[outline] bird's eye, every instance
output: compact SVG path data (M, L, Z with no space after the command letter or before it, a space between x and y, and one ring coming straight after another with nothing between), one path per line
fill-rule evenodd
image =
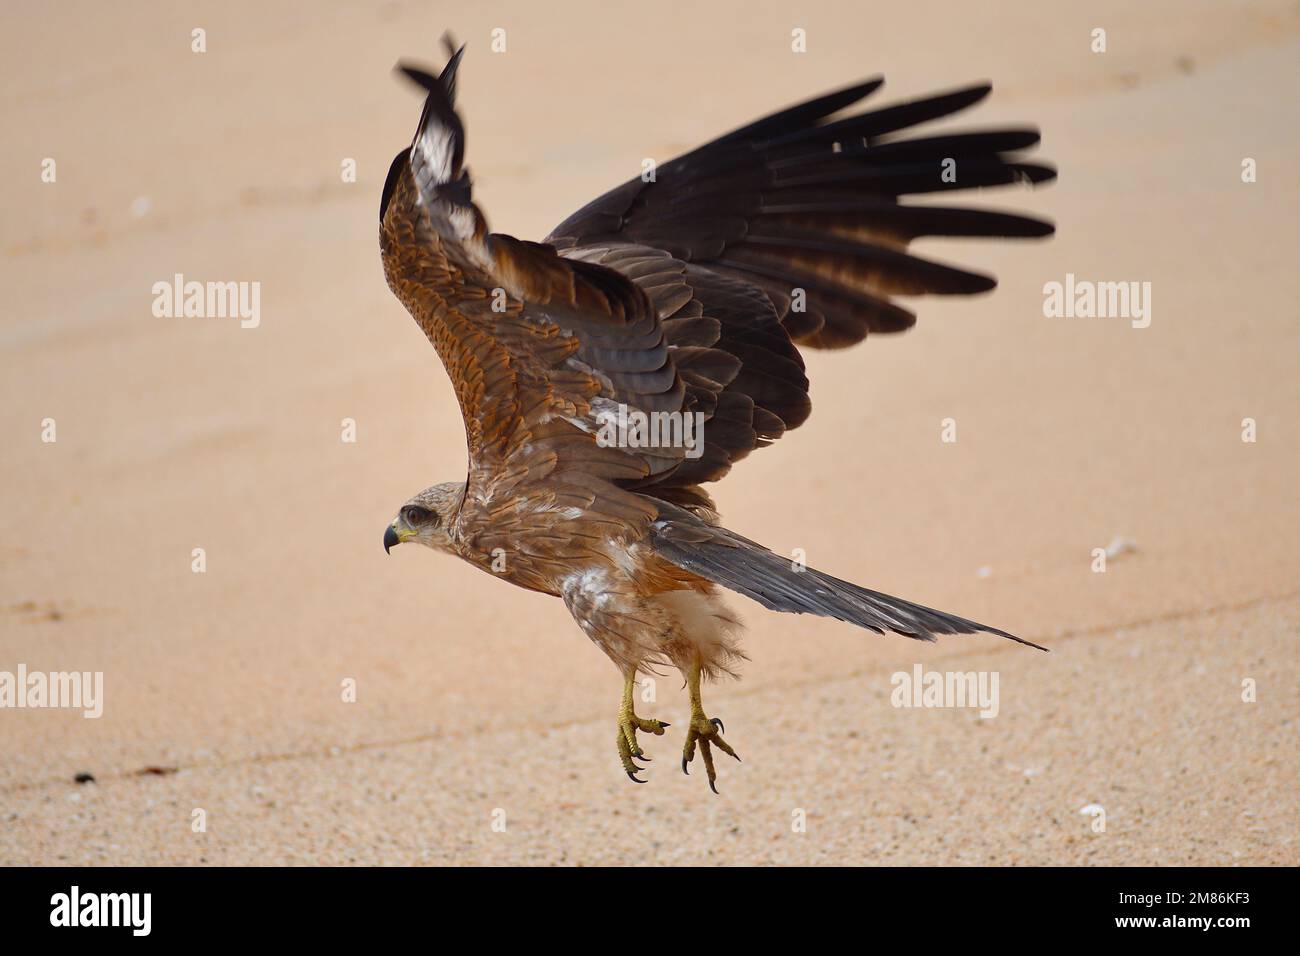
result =
M408 525L414 526L426 523L433 516L433 512L428 509L415 505L406 507L404 516L405 520Z

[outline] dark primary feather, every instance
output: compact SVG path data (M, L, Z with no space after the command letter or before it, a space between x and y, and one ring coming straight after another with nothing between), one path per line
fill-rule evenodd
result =
M448 34L443 40L449 48L450 59L437 77L419 68L398 63L397 69L428 92L417 127L417 138L433 116L449 127L455 140L455 166L458 170L463 160L465 135L463 125L454 108L457 72L465 47L452 51L453 44ZM382 223L399 177L406 171L413 155L409 146L397 154L390 166L382 193L379 219ZM469 185L467 177L461 177L454 188L458 201L462 204L469 203Z
M568 257L595 262L624 273L649 294L664 321L669 348L710 347L738 357L742 368L721 390L734 417L749 415L749 428L735 419L723 434L704 429L709 449L703 458L654 477L653 486L663 489L718 479L748 453L804 422L810 413L809 386L797 346L842 349L871 334L903 331L915 323L915 314L891 300L894 295L964 295L992 290L995 279L908 253L907 243L922 236L1036 238L1052 234L1051 223L1009 212L901 203L903 195L1050 180L1056 173L1048 166L1024 162L1013 154L1039 143L1036 129L1000 129L903 138L893 134L972 106L991 92L988 83L832 120L832 116L875 92L883 81L876 78L799 104L742 127L657 168L653 183L636 178L592 201L555 228L547 239ZM956 162L956 182L943 181L944 159Z

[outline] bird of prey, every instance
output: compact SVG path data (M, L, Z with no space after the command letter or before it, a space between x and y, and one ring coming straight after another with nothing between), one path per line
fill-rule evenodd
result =
M717 792L712 748L737 756L701 701L701 681L732 674L741 659L738 622L719 594L730 589L772 610L828 616L872 631L931 641L938 635L988 633L1039 647L1002 630L855 585L793 562L722 526L705 485L808 419L811 405L801 348L841 349L876 333L900 333L916 320L893 295L985 293L995 279L911 255L907 243L920 236L1045 237L1053 225L1017 214L956 206L900 202L903 196L1053 179L1055 170L1018 154L1040 140L1036 129L1014 128L908 137L905 130L974 105L991 91L983 84L888 107L844 113L883 85L875 78L774 113L650 170L595 199L536 243L492 232L471 197L464 126L454 107L461 54L448 42L449 61L439 73L398 65L427 95L412 143L393 160L382 194L380 244L387 283L433 344L454 385L467 433L468 473L464 480L430 486L405 503L384 533L384 548L410 541L453 555L521 587L561 598L583 632L614 662L624 679L615 740L623 770L639 784L640 733L662 735L669 724L635 713L635 677L670 665L684 675L691 711L681 766L686 773L699 747L710 788ZM644 424L703 423L691 442L685 424L658 442Z

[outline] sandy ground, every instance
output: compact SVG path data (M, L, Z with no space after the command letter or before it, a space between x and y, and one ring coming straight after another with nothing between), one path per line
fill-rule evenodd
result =
M0 710L0 863L779 863L1296 864L1300 603L1297 271L1300 10L1294 2L1053 4L806 4L803 11L740 3L635 5L393 4L64 4L5 11L0 192L3 533L0 537L0 669L103 671L103 718L52 710ZM731 527L846 578L1014 630L1052 647L1049 655L979 636L925 645L735 603L750 625L745 677L706 694L745 763L721 765L720 798L676 769L685 699L676 680L658 681L656 714L679 725L650 744L649 786L627 783L612 746L619 678L556 601L512 589L469 567L415 548L384 556L379 537L398 505L420 487L464 474L462 427L441 365L382 281L374 221L384 173L417 119L418 97L389 73L397 57L436 59L444 27L470 43L460 85L478 197L494 228L534 239L609 184L772 108L880 71L890 78L880 102L991 77L996 93L964 123L1037 122L1062 179L1046 190L991 193L980 202L1041 212L1060 224L1050 244L925 243L920 251L998 274L999 291L970 301L924 301L912 333L809 359L816 412L807 426L745 462L715 491ZM262 283L262 323L153 317L151 285L174 275ZM1043 317L1041 287L1065 277L1152 282L1153 323ZM1000 713L892 707L890 674L925 668L999 673ZM1094 574L1091 552L1120 536L1138 544ZM789 52L791 28L808 29L808 54ZM507 53L488 52L492 27L507 29ZM1108 53L1089 52L1090 30L1107 29ZM943 418L957 419L958 442L939 442ZM207 53L190 52L192 28L207 29ZM1242 158L1257 160L1258 182L1241 182ZM340 441L341 419L356 419L358 441ZM191 573L192 548L206 549L207 572ZM57 182L40 182L43 158L57 160ZM57 421L57 443L40 441L44 418ZM345 159L357 160L358 182L340 181ZM1241 441L1245 417L1257 421L1258 441ZM1081 808L1104 807L1105 831Z

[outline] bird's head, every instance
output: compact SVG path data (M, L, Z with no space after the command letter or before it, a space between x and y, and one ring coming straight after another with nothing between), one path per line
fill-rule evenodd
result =
M386 553L395 545L408 541L414 541L436 550L452 551L452 543L449 530L452 518L459 509L465 489L465 483L444 483L423 490L405 503L384 533L383 543Z

